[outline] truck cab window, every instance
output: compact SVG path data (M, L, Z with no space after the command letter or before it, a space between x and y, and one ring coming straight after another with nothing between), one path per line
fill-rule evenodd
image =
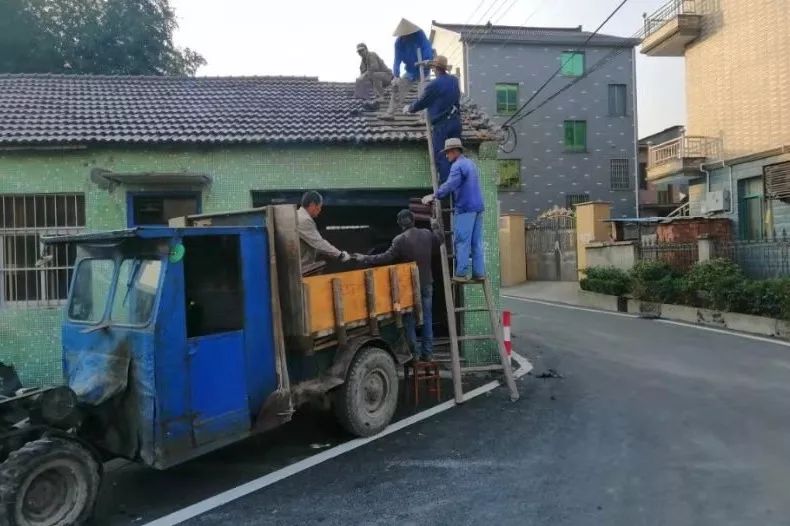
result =
M115 265L111 259L85 259L79 264L74 282L72 295L68 310L68 315L71 320L86 322L98 322L102 320L110 293Z
M244 327L244 315L239 240L237 236L185 237L183 243L186 249L184 259L185 291L187 326L187 338L240 330Z
M157 260L131 259L125 259L121 264L117 281L111 314L111 318L114 323L130 325L144 325L150 320L159 284L159 279L161 271L161 261Z

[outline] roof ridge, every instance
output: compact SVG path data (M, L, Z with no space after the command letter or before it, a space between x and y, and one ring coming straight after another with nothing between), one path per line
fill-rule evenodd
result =
M317 82L321 82L317 76L273 75L243 75L239 76L229 75L199 76L177 75L135 75L125 74L121 75L109 74L60 73L0 73L0 78L20 79L18 78L64 79L127 80L125 79L143 80L155 80L162 81L187 80L289 80ZM326 83L334 83L330 81Z
M434 20L431 24L442 28L455 27L460 27L470 29L481 29L485 28L500 29L518 29L541 30L563 31L572 32L583 32L581 25L570 27L548 26L525 26L519 25L477 24L442 23Z

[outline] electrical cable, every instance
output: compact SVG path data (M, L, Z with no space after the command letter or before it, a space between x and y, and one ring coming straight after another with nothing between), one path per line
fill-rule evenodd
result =
M511 124L516 121L525 109L551 82L565 67L570 62L572 55L560 64L560 65L548 79L529 97L527 101L523 104L504 122L502 126ZM604 26L629 0L622 0L618 5L595 30L593 33L591 33L579 49L586 48L590 42Z

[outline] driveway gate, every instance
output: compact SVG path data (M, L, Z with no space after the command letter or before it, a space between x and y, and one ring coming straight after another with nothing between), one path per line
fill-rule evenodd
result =
M568 215L554 215L540 218L526 224L527 278L531 281L577 281L577 275L576 230L575 217Z

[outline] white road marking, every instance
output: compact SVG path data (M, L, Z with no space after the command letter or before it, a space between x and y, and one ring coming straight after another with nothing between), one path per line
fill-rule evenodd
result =
M655 321L666 324L675 325L685 327L694 328L706 331L745 338L766 343L770 343L786 347L790 347L790 342L784 340L734 331L712 327L665 319L655 319Z
M455 400L449 400L392 424L379 434L371 437L354 439L243 484L176 511L146 524L143 526L172 526L186 521L299 473L405 428L452 408L456 405ZM533 365L525 358L513 351L512 358L520 366L513 376L517 379L532 371ZM500 381L495 380L464 394L464 402L491 391L500 385Z
M630 318L638 318L638 315L625 313L616 312L592 308L575 306L566 304L518 297L507 295L502 295L502 297L507 299L529 303L533 303L572 310L576 310L597 313Z
M790 342L778 339L718 328L666 319L656 318L651 320L653 321L665 324L674 325L732 336L788 347L790 347ZM577 310L622 317L639 318L638 315L595 309L545 301L506 295L501 296L507 299L529 303L533 303L572 310Z

